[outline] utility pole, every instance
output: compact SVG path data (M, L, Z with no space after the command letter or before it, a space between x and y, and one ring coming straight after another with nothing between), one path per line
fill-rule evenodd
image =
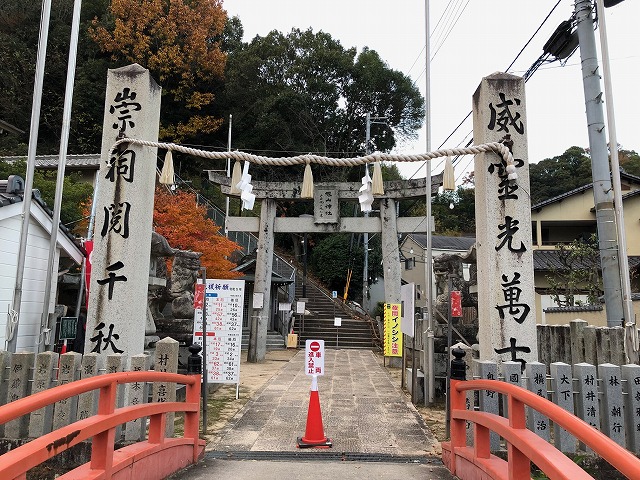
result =
M611 157L611 163L614 200L614 210L616 218L618 237L618 248L622 253L619 257L624 318L624 324L626 332L625 339L625 351L628 363L637 363L638 337L631 296L630 278L627 251L620 173L618 154L618 146L609 58L609 53L604 4L603 0L596 0L598 15L600 39L604 75L605 99L609 137L609 149Z
M613 192L609 167L603 107L603 93L600 83L600 74L597 56L592 11L594 6L592 0L577 0L575 4L575 12L581 59L584 91L593 182L593 190L604 291L608 327L622 326L624 317L621 288L621 275L618 259L618 249L616 223L613 201Z
M432 308L433 301L432 280L433 276L432 255L432 240L431 221L432 213L431 190L431 163L427 160L425 185L426 193L426 234L425 257L425 285L426 299L424 313L424 320L426 327L423 332L423 366L425 378L423 391L425 404L433 405L435 397L435 386L434 377L435 373L434 362L434 334ZM430 35L429 0L425 0L425 76L426 80L425 107L426 149L428 153L431 149L430 72ZM418 334L414 330L414 335Z
M364 256L363 277L363 302L362 306L364 311L368 313L369 279L368 253L369 251L369 233L363 233ZM370 143L370 130L371 124L384 124L385 117L371 117L370 111L366 113L365 155L371 154ZM365 217L369 217L369 212L364 212ZM367 169L368 165L365 165L365 169Z
M368 272L369 268L368 267L369 235L366 231L363 235L364 258L363 275L363 297L362 306L365 313L368 313L368 295L369 291ZM370 131L371 119L370 112L366 112L366 125L365 148L365 155L370 154ZM365 211L364 216L365 218L369 216L369 212ZM365 163L365 169L369 168Z
M229 210L230 204L230 200L228 194L225 197L225 218L224 227L225 237L229 238L228 225ZM232 123L232 114L229 115L228 138L227 151L230 152L231 150ZM226 174L229 179L231 176L231 158L227 158L226 169Z

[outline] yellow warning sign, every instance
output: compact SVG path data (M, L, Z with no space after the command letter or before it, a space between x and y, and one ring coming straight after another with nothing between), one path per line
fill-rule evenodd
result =
M401 304L384 303L384 355L400 357L402 356L402 344L401 319Z

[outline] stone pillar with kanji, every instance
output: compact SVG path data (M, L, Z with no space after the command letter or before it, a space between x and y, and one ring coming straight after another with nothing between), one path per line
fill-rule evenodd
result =
M507 165L500 155L493 152L482 153L475 156L474 168L475 172L477 261L478 274L478 305L480 358L484 360L513 361L521 363L523 371L526 362L537 361L537 345L529 177L524 80L520 77L502 73L495 73L483 79L473 97L473 128L474 143L503 142L510 147L514 157L517 178L510 180Z
M147 312L147 300L155 182L157 149L124 143L111 152L111 148L118 138L132 138L157 142L159 128L161 89L142 66L135 64L108 71L100 168L97 186L96 211L85 347L85 353L93 352L103 355L122 353L130 356L143 353Z

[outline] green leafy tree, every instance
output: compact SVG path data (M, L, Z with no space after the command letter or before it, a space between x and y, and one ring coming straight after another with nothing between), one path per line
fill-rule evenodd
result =
M83 204L92 198L93 189L91 185L83 181L79 175L73 174L65 176L63 188L63 194L60 213L60 217L61 223L72 229L83 217ZM41 194L43 199L49 208L53 209L54 205L57 172L48 172L36 171L34 175L33 188L38 189ZM4 161L0 161L0 178L5 179L10 175L20 175L24 180L26 173L26 164L23 160L12 163Z
M374 50L365 49L358 55L355 48L346 49L327 33L294 29L287 35L274 30L264 37L256 36L249 44L235 45L228 56L224 88L218 97L221 116L233 114L234 134L233 139L234 147L244 150L258 150L277 155L314 152L324 154L349 156L364 152L365 120L367 111L377 117L385 117L385 125L373 124L371 131L374 149L388 151L394 147L399 139L413 136L422 123L424 102L418 90L407 76L388 67ZM349 170L314 166L315 180L344 178ZM259 179L274 179L283 176L283 169L262 169L252 167ZM301 178L303 168L290 168L285 174ZM362 171L353 173L355 180L362 176ZM224 139L221 133L218 143L223 144Z
M439 193L432 198L432 214L435 220L435 230L437 235L459 236L468 234L475 235L475 189L463 186L459 186L455 191L444 191ZM408 212L408 215L415 216L425 216L425 202L422 200L413 205Z
M348 293L348 299L362 300L364 253L362 243L358 243L357 237L349 234L331 234L319 239L311 251L310 256L310 266L315 276L329 289L338 291L341 297L346 286L349 269L352 273ZM382 260L380 242L380 235L371 236L369 244L370 249L368 262L369 266L369 284L374 283L383 274L381 264Z
M588 184L592 182L591 169L591 160L585 149L575 146L568 149L561 155L541 161L535 164L530 164L530 182L531 204L534 205L543 201L574 189Z
M628 173L633 175L640 176L640 156L636 151L630 150L621 149L618 151L619 161L620 167L624 169Z
M575 299L576 295L587 295L587 304L597 304L599 296L603 293L601 279L599 273L600 260L597 237L593 235L586 239L577 239L568 244L562 244L556 245L560 266L553 268L546 277L550 286L550 293L555 303L561 307L579 305L585 303Z

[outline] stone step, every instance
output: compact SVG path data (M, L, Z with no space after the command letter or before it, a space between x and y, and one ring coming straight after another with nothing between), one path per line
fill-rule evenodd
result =
M313 283L308 281L306 288L306 295L307 301L305 307L310 313L302 318L297 316L293 331L299 335L298 346L303 349L307 339L317 339L325 341L325 346L331 348L375 348L376 344L369 323L358 319L351 318L350 314L346 312L341 304L335 303L333 299ZM302 298L301 278L298 278L296 284L296 298ZM335 317L342 318L341 327L335 327L334 322Z
M364 337L347 337L341 334L336 335L335 331L334 333L326 333L322 335L308 334L301 334L298 338L299 345L302 349L307 339L320 340L324 340L325 344L325 347L350 348L375 348L376 346L371 340Z
M286 349L286 339L281 335L277 332L268 332L267 336L266 349L271 350ZM249 332L245 331L242 335L241 344L241 350L248 350L249 340Z

